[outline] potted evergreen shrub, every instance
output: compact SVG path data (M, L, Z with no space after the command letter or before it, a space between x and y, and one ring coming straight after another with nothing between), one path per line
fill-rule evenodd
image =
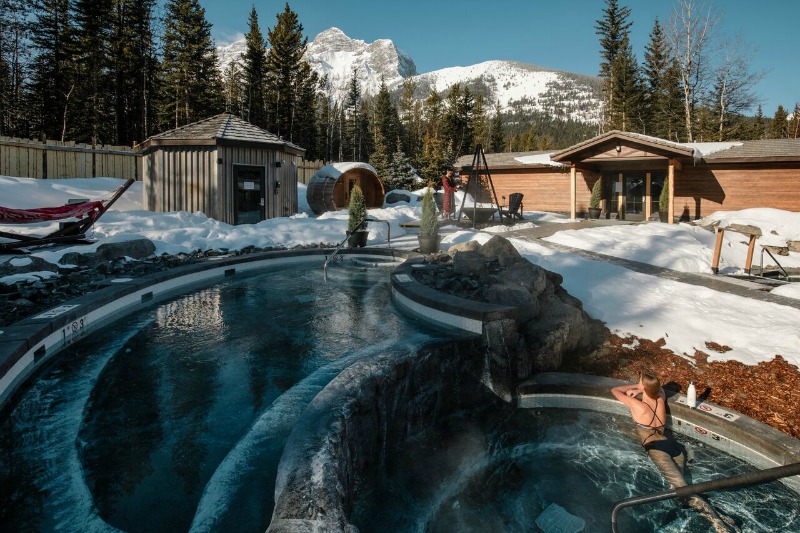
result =
M430 254L438 251L440 238L437 232L437 214L435 201L433 195L433 189L430 182L422 199L422 209L419 234L418 239L420 253Z
M599 219L601 212L600 203L602 199L602 179L597 179L592 188L589 203L589 209L588 211L590 219Z
M355 185L350 193L349 204L349 217L347 234L348 236L348 246L351 248L366 246L368 234L366 219L367 215L365 198L359 185Z
M665 178L661 192L659 198L659 218L661 222L669 222L671 214L669 212L669 183L668 178Z

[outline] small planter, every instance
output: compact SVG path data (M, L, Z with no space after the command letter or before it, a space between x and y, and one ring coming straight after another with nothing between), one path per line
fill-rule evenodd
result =
M363 230L359 230L354 232L347 232L348 238L348 248L355 248L362 247L366 246L368 238L368 231Z
M589 219L599 219L602 210L599 208L590 208L592 207L588 208L588 215Z
M425 254L430 254L435 253L439 251L439 246L441 238L438 234L431 236L418 236L419 248L419 252Z
M665 223L669 222L669 216L667 212L663 211L659 211L659 218L660 222Z

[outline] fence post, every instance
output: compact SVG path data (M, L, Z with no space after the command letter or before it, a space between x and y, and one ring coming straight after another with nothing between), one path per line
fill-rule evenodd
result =
M47 168L47 154L46 143L47 137L45 133L40 134L40 140L43 146L42 151L42 179L47 179L48 175Z

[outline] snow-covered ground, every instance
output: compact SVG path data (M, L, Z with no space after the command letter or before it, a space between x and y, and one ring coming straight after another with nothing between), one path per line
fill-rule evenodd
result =
M637 273L616 265L585 259L573 254L555 251L546 246L511 238L515 246L529 260L564 276L564 287L583 302L586 310L621 336L633 335L652 340L665 339L667 348L679 354L691 355L698 349L711 353L711 360L737 360L749 365L769 360L778 354L800 367L800 309L773 304ZM347 221L347 211L328 213L314 218L305 200L305 185L298 188L300 213L292 217L267 220L254 225L230 226L194 212L154 213L142 210L142 183L136 183L94 226L91 237L98 240L94 245L64 248L57 251L41 250L34 254L55 263L68 251L90 252L104 242L144 236L154 242L158 253L172 254L200 249L240 249L247 246L292 246L300 244L337 243L344 238ZM583 249L691 273L709 273L714 244L714 233L695 225L650 224L601 227L558 232L547 240ZM99 198L123 182L113 178L46 180L0 177L0 206L26 208L63 205L68 198ZM700 222L706 225L718 220L722 225L734 223L760 226L764 235L758 243L783 244L788 240L800 240L800 213L766 209L749 209L744 211L715 213ZM400 224L419 220L420 205L417 200L369 211L369 216L390 222L392 243L414 243ZM726 231L720 267L723 273L741 273L747 248L746 237ZM510 229L502 226L481 232L459 230L445 233L444 246L473 239L481 242ZM571 222L562 216L536 212L525 212L527 222L513 226L515 230L546 222ZM386 224L370 224L369 244L384 244L388 237ZM800 283L779 287L772 292L800 300ZM800 254L778 257L784 267L800 268ZM58 224L41 224L25 227L27 233L48 233ZM707 349L706 341L733 348L722 355ZM0 225L0 231L20 231L20 226ZM0 260L10 260L10 256L0 256ZM0 283L13 281L2 277Z

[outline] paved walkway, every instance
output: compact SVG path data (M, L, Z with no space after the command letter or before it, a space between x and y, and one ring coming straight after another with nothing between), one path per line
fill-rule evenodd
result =
M543 239L560 231L591 228L601 226L625 224L634 224L630 222L611 220L589 220L572 223L537 223L538 227L529 229L513 230L503 234L503 236L531 242L562 252L573 254L591 260L609 263L621 266L630 270L671 280L703 287L753 299L800 309L800 300L785 297L768 292L768 287L761 283L721 275L687 273L635 261L584 250L547 241Z

